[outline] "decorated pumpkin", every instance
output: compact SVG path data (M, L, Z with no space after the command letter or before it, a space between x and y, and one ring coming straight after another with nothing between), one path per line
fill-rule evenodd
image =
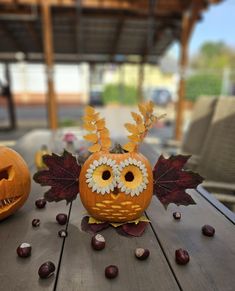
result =
M31 183L30 174L27 165L23 159L18 153L11 149L6 147L1 146L0 149L0 220L5 218L17 211L23 205L27 199L30 191L30 187Z
M94 144L89 149L93 154L87 159L82 168L79 178L79 190L82 203L92 217L100 221L120 222L131 221L139 218L148 206L151 200L153 192L153 178L151 166L149 162L143 155L138 152L138 143L142 140L153 123L156 120L153 114L153 104L149 103L147 107L141 106L143 117L136 113L131 113L137 124L125 124L126 128L132 134L129 136L130 142L123 146L120 153L110 153L111 142L108 129L105 126L105 120L99 118L99 114L92 108L88 106L84 120L84 128L91 132L83 137Z

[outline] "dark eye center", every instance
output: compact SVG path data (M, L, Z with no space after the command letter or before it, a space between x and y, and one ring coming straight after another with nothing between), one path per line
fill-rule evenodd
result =
M102 179L104 180L108 180L111 176L111 174L109 170L105 170L102 174Z
M128 171L125 175L125 180L128 182L130 182L134 180L134 176L132 172Z

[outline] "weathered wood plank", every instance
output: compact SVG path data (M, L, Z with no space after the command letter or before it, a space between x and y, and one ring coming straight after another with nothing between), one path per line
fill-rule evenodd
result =
M121 290L138 291L149 290L178 290L179 288L160 248L154 234L149 226L147 230L142 237L137 238L131 237L125 237L116 233L115 229L111 228L107 229L102 232L106 239L106 248L100 252L94 251L91 247L91 235L82 231L80 226L81 220L85 212L78 198L73 204L70 222L68 226L68 236L65 243L60 271L57 286L57 290L75 290L86 291L95 290L110 291ZM111 264L119 266L119 276L113 280L106 279L104 275L104 268ZM136 247L144 247L149 249L151 254L148 260L144 261L138 261L134 256L134 251Z
M153 198L150 206L147 211L147 214L152 223L152 225L167 258L183 290L235 290L235 278L232 274L234 273L235 249L235 231L233 223L227 217L223 215L223 209L217 210L218 204L214 207L213 201L209 202L195 190L188 191L190 192L198 205L185 207L184 206L178 207L174 205L169 205L167 212L156 198ZM190 263L186 266L178 266L175 262L175 250L179 248L184 248L189 252L191 259ZM215 227L216 231L215 237L211 238L205 237L201 232L201 227L205 224L209 224ZM154 165L156 157L150 146L145 146L141 149ZM180 211L182 214L182 219L179 221L175 221L172 216L173 211Z
M42 290L53 290L55 275L47 280L40 280L38 276L38 269L43 262L50 260L57 266L61 252L62 244L63 239L59 238L57 233L62 227L57 224L55 217L59 212L67 213L69 208L66 206L65 202L55 203L47 203L46 208L40 210L35 208L34 202L37 198L41 197L44 190L39 185L33 184L32 190L29 198L24 206L15 214L0 222L0 274L1 290ZM16 252L17 246L23 242L29 242L32 246L32 254L30 258L18 258ZM38 218L42 221L40 227L35 229L32 227L31 222L33 218Z
M196 206L180 207L170 205L166 212L157 199L153 199L147 213L167 257L174 271L183 290L234 290L235 286L235 277L232 275L234 271L235 251L235 232L234 225L195 191L190 191L197 204ZM184 248L189 252L191 260L187 266L178 266L175 262L175 256L174 251L179 248ZM213 238L204 237L201 232L201 227L205 224L209 224L215 227L216 233ZM179 222L173 219L172 214L175 210L182 212L182 218Z
M63 239L59 238L57 232L63 227L57 224L55 217L59 212L68 213L69 209L65 202L55 203L47 203L46 209L36 209L34 204L36 199L41 198L46 189L37 184L32 181L32 187L30 195L24 206L13 215L0 222L0 286L0 290L42 290L53 290L56 276L51 277L47 280L40 280L38 276L38 269L43 262L51 260L57 267L62 249ZM22 155L30 168L32 174L36 171L34 165L34 157L35 151L39 149L42 144L47 144L50 149L56 149L55 141L57 138L56 132L53 136L47 129L40 131L33 131L23 137L16 145L14 149ZM17 246L23 242L29 242L32 246L32 254L30 258L18 258L16 251ZM40 218L41 224L39 228L33 228L31 223L34 218Z

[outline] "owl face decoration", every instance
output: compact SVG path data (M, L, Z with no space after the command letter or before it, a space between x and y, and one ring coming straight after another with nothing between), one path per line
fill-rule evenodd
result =
M98 113L91 107L86 107L86 113L84 117L84 128L91 132L83 137L94 144L88 150L93 153L87 160L82 167L79 179L79 186L81 201L91 216L101 221L120 222L126 222L138 219L148 206L151 200L153 192L153 178L151 166L149 162L143 155L138 152L138 143L142 141L148 131L156 120L156 118L153 114L153 103L150 102L145 105L139 105L140 114L131 112L136 124L124 124L131 135L128 137L130 141L122 147L121 153L111 153L109 150L111 146L111 142L108 129L106 128L104 119L100 119Z
M80 193L81 201L92 217L102 221L121 222L129 221L139 218L143 212L148 206L152 197L153 186L152 169L147 159L139 153L129 153L119 154L105 153L101 154L100 152L90 156L83 166L79 177Z

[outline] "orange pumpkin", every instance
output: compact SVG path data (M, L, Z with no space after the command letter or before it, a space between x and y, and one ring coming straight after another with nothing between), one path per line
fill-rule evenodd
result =
M26 164L22 157L18 153L11 149L6 147L0 147L0 220L5 218L12 214L21 207L25 202L28 197L30 190L31 181L30 177L30 173Z
M119 154L101 151L94 153L87 159L82 168L79 178L79 186L81 200L84 206L90 215L98 220L114 222L126 222L139 218L151 201L153 188L153 179L151 166L148 160L141 154L137 152L134 152Z

